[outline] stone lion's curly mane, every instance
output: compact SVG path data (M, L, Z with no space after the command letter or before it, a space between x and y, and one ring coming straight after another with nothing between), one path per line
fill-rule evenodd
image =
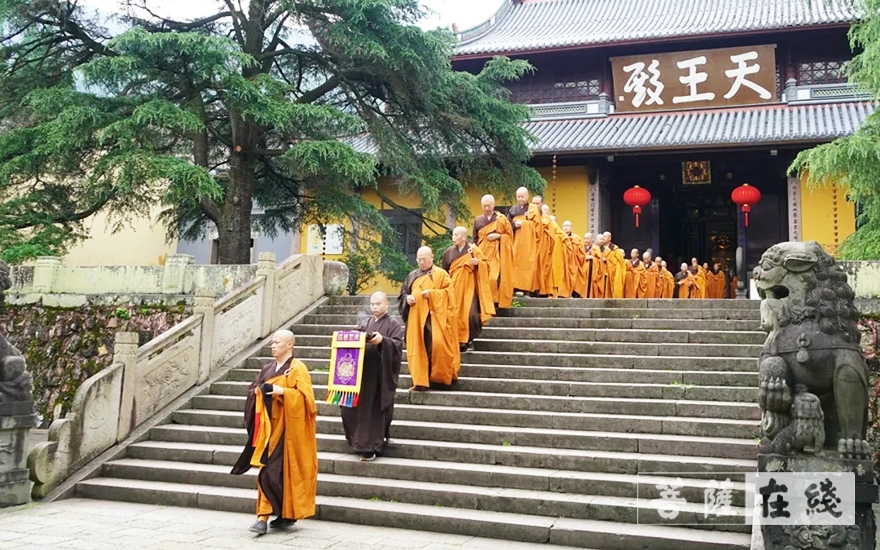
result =
M838 335L847 343L859 343L860 334L857 328L859 314L853 303L855 294L847 282L847 275L819 245L812 248L818 260L812 269L798 275L805 281L806 295L805 302L799 312L803 318L814 318L820 331L830 335Z

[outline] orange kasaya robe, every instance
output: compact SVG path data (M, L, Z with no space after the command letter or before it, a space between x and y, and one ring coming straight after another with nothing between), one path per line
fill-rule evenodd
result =
M543 231L541 224L541 215L533 205L529 205L527 210L518 206L511 208L511 223L515 226L516 222L521 222L521 226L514 231L513 246L513 255L515 268L513 285L515 289L531 292L539 289L534 286L537 268L539 232ZM522 213L514 215L517 211Z
M509 309L512 305L512 301L514 290L514 276L515 270L513 246L513 229L508 219L501 214L495 214L494 219L481 227L476 233L475 241L478 246L485 256L488 264L488 280L493 302L497 304L499 308ZM497 233L501 237L497 240L491 241L487 238L491 233Z
M731 279L729 286L729 294L728 298L735 299L739 280L737 276L734 275Z
M645 274L646 282L645 298L654 299L659 298L660 294L660 278L659 269L655 264L651 263L650 265L645 265L646 276Z
M673 298L675 285L674 275L667 269L662 269L661 274L660 283L658 283L662 288L661 298L668 299Z
M700 265L695 273L691 267L690 269L691 273L694 277L694 282L690 294L690 298L697 299L705 299L706 295L706 277L705 270Z
M469 244L466 251L450 263L448 270L452 283L455 314L455 321L458 343L465 344L472 341L473 337L478 336L482 326L496 314L489 286L489 268L487 259L478 246ZM443 261L445 267L447 255L452 251L454 256L457 252L455 247L451 247L444 256ZM472 259L478 259L478 264L474 265ZM478 306L478 315L477 309L473 306Z
M558 297L563 298L568 298L572 297L572 292L577 290L577 284L579 276L579 267L577 263L576 250L576 245L573 236L568 234L563 233L564 237L562 241L563 261L563 281L559 289Z
M570 285L566 283L566 268L564 247L563 243L567 236L556 222L551 219L549 224L554 243L551 259L551 271L554 291L553 295L559 297L571 297Z
M589 279L590 283L588 291L590 292L589 298L605 298L605 290L607 274L606 266L602 259L600 248L596 245L591 245L589 249L585 249L587 254L586 260L589 265Z
M716 277L715 273L710 270L706 272L706 280L705 297L708 299L713 299L717 298L716 293Z
M540 216L540 221L537 225L537 244L536 267L532 287L538 294L548 296L555 296L555 289L553 275L553 253L555 245L555 239L550 224L552 220L547 216Z
M719 271L719 272L715 274L715 298L720 299L725 298L725 293L727 289L727 280L726 275L723 271Z
M690 294L693 287L694 282L694 278L692 274L688 270L687 276L682 278L676 282L679 286L678 298L683 299L690 298Z
M460 366L460 354L455 315L455 297L451 278L445 270L434 266L430 272L424 273L417 269L410 273L405 281L400 295L399 306L402 315L406 321L406 350L408 367L414 386L429 387L429 381L449 385L457 379ZM430 359L424 337L426 326L429 321L432 343ZM415 299L415 304L411 306L406 305L406 295L412 295ZM427 297L421 296L424 290L428 291Z
M623 298L625 274L624 258L621 250L617 246L612 245L601 247L600 252L606 271L603 293L605 298Z
M572 288L572 293L576 292L581 298L588 298L591 272L593 264L586 261L586 253L582 237L573 233L570 238L572 249L572 263L568 266L571 272Z
M646 270L644 263L640 260L635 260L634 264L632 259L626 263L630 264L632 270L633 292L632 298L647 298L647 286L648 282Z
M279 370L274 360L266 364L249 388L245 406L245 423L249 440L231 472L237 475L245 474L252 467L258 467L256 513L261 516L276 515L288 519L300 519L314 516L316 508L316 492L318 468L316 434L317 409L308 368L302 361L290 358ZM267 383L285 388L281 395L268 395L261 392L261 385Z

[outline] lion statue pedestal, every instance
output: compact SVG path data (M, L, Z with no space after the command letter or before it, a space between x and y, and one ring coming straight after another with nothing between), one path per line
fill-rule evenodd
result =
M855 493L856 523L848 526L816 525L779 526L764 525L754 531L752 548L850 550L875 548L875 519L871 505L878 500L871 451L866 439L868 420L868 370L862 356L856 324L860 316L853 303L854 294L847 282L847 276L817 242L782 242L766 250L754 272L754 281L761 299L761 326L768 334L759 362L759 403L762 413L762 437L759 447L759 472L854 472L856 481Z
M27 371L24 357L0 334L0 507L24 504L30 500L31 484L26 464L28 448L27 443L28 433L36 425L36 418L32 396L32 379ZM2 305L2 293L11 286L8 266L0 260L0 305Z

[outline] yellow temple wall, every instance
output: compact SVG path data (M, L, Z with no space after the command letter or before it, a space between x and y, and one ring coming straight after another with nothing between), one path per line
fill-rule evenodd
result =
M805 177L800 182L801 199L802 231L801 237L803 241L818 241L832 255L839 245L851 234L855 231L855 204L846 200L846 189L839 186L825 186L817 188L810 188Z

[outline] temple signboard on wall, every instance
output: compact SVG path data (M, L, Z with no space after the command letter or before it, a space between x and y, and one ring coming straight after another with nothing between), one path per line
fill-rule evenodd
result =
M777 101L776 78L775 44L717 49L637 55L611 58L616 110L622 112L688 109L769 103Z

